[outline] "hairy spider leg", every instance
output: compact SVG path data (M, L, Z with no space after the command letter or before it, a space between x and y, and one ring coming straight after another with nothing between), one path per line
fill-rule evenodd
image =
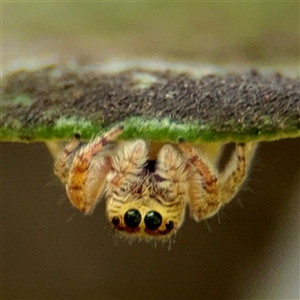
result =
M61 153L56 160L55 164L54 165L54 171L55 175L59 178L62 183L65 184L67 183L69 173L71 165L75 152L75 151L78 147L80 143L80 141L79 136L76 135L65 147Z
M160 177L156 181L157 190L155 196L156 200L162 204L166 208L164 214L164 220L167 224L171 220L174 225L175 230L180 227L184 219L185 207L187 203L187 192L188 188L187 179L190 168L186 163L186 161L179 151L173 145L164 145L161 149L158 154L155 173Z
M220 186L217 173L211 164L202 154L189 144L184 141L181 137L178 141L179 141L179 148L182 152L186 154L190 161L192 166L195 166L190 170L189 187L190 209L192 217L197 221L213 216L219 209L221 207Z
M112 165L111 170L107 176L107 181L108 185L107 189L106 194L108 198L113 199L124 202L126 201L123 195L130 195L130 190L135 186L141 184L141 174L143 173L143 169L148 159L148 150L145 141L141 140L137 140L132 142L127 142L122 145L124 147L118 151L117 155L112 158Z
M113 141L123 132L123 126L117 126L100 136L91 142L86 144L76 152L70 168L68 180L66 186L66 192L72 204L81 211L86 214L91 213L98 202L106 183L106 178L111 166L111 159L107 152L94 159L93 159L103 148L109 141Z
M157 184L160 189L164 191L165 201L170 202L174 201L178 197L180 197L185 194L187 190L187 186L186 182L189 169L186 162L177 149L170 145L166 145L161 148L158 154L155 174L156 173L163 180L158 180Z
M241 143L237 144L235 150L232 155L226 167L219 177L220 181L221 189L221 200L223 204L228 203L235 195L239 190L245 179L253 157L255 152L257 143L255 142L249 142L245 144Z
M190 145L182 139L178 141L180 149L188 156L192 163L196 168L197 172L191 172L190 185L189 191L191 210L194 219L197 221L211 217L219 210L221 206L229 202L239 190L245 179L256 148L257 143L255 142L242 143L236 144L236 148L232 155L223 172L220 175L203 156Z

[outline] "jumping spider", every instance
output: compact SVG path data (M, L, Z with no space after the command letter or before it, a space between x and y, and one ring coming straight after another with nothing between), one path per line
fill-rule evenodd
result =
M183 223L186 205L188 205L193 219L199 221L210 217L217 213L220 208L231 200L237 192L245 179L257 143L252 142L235 144L235 149L224 171L219 173L201 153L197 147L192 146L179 137L177 144L148 144L143 140L114 142L123 130L123 126L117 126L86 144L80 142L80 136L75 136L67 145L56 161L54 169L55 173L66 187L67 194L72 204L85 214L91 214L102 195L106 197L106 207L108 219L115 231L126 234L133 237L167 239L176 233ZM153 160L149 157L150 153L154 158Z

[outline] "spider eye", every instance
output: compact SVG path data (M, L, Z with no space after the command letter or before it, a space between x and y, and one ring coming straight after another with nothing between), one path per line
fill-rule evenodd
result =
M151 211L146 214L144 221L147 228L147 229L151 230L155 230L159 228L162 222L162 217L158 212L154 211Z
M118 216L114 216L112 219L112 223L114 226L118 226L120 222L120 220Z
M131 228L137 228L141 221L141 215L138 210L134 209L131 209L127 211L124 216L124 220L126 225Z
M168 221L165 225L166 229L169 231L171 231L174 227L174 222L172 221Z

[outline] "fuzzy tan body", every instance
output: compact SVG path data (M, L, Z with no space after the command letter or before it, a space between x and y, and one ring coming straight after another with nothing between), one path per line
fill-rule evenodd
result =
M66 192L72 204L83 213L88 214L92 212L102 195L105 195L107 216L115 231L131 237L157 239L167 239L174 235L181 226L184 220L187 205L194 220L199 221L210 217L217 213L220 208L234 197L245 179L256 147L256 143L237 144L223 172L218 172L214 164L219 150L214 144L196 147L186 143L183 139L179 139L177 144L150 143L143 140L124 141L111 144L122 132L122 127L118 126L103 135L80 147L78 140L72 140L57 159L55 166L55 173L66 186ZM202 154L207 151L207 155Z

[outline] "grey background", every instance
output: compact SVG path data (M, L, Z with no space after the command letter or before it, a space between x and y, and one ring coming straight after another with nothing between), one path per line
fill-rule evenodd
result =
M221 299L297 299L299 295L299 231L300 139L293 139L261 144L254 161L254 166L245 187L232 202L220 212L220 225L217 216L208 221L210 232L204 222L198 224L187 218L170 251L168 245L158 245L135 242L131 244L114 236L105 218L104 203L100 204L92 216L85 217L76 212L67 201L63 188L53 174L52 169L53 162L44 144L0 144L1 156L1 285L2 299Z

